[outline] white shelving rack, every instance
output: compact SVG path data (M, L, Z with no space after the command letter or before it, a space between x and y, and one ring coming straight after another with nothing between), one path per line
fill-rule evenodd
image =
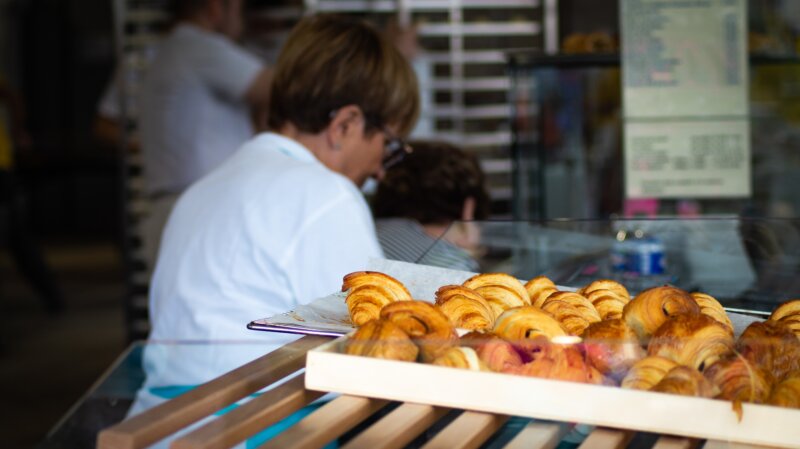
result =
M169 0L113 0L114 36L118 67L113 81L116 85L120 116L115 119L123 131L119 145L120 177L123 181L122 196L123 212L122 216L123 250L125 260L127 292L125 299L125 316L128 338L132 340L146 338L150 330L148 312L149 270L142 251L141 223L148 213L143 188L141 153L131 149L131 142L138 142L138 121L137 100L145 72L155 52L155 47L170 19L167 6Z

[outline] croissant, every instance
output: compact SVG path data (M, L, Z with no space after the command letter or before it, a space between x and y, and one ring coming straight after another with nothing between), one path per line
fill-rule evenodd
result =
M601 318L596 309L588 299L581 295L573 292L568 292L558 292L549 296L545 302L545 308L547 303L547 302L556 301L561 301L569 303L579 311L581 315L585 317L588 321L592 323L601 321Z
M743 357L732 357L715 362L704 371L704 375L711 383L719 388L720 392L717 398L739 402L762 403L766 401L770 393L773 381L769 373L754 365Z
M747 360L769 372L777 381L781 381L788 373L800 369L800 342L784 322L767 320L762 322L754 322L747 327L736 343L736 350Z
M547 287L538 292L535 298L532 297L532 305L537 307L542 308L545 301L553 294L554 294L560 291L555 288Z
M606 380L598 370L588 363L579 349L573 345L563 345L551 343L544 337L540 336L532 341L539 348L531 361L519 367L515 367L505 370L506 373L517 374L535 377L594 384L603 384Z
M479 329L492 329L495 319L494 311L486 300L479 294L473 290L462 286L449 285L439 288L436 293L436 303L442 311L450 320L455 327L472 330Z
M725 326L733 333L733 324L722 306L715 298L707 294L698 292L695 292L690 294L700 307L701 313L714 319Z
M420 349L420 356L423 362L431 362L450 347L457 343L458 337L453 326L443 312L433 305L423 301L411 300L413 301L397 301L384 306L380 313L381 318L391 321L408 334Z
M611 292L626 302L630 301L630 293L623 285L616 281L604 279L594 281L580 289L578 293L584 296L588 296L592 292L600 290L606 290Z
M538 276L528 281L524 286L529 296L532 305L540 306L548 294L558 291L556 285L548 278L544 276ZM539 295L544 295L545 298L539 299Z
M768 404L790 408L796 408L800 409L800 377L792 377L794 378L789 378L776 385L767 401Z
M350 290L345 300L352 322L355 326L360 326L371 320L378 318L382 307L394 301L412 300L411 295L402 283L390 276L379 272L367 271L360 271L347 274L343 280L342 292Z
M771 321L777 321L783 323L787 327L800 339L800 299L795 299L784 303L774 310L769 319Z
M524 306L507 310L497 318L493 331L498 336L514 344L521 342L526 339L531 339L541 336L551 339L557 336L565 336L566 333L560 324L549 314L541 309L531 306Z
M450 347L436 358L432 363L433 365L467 369L477 371L484 369L476 352L472 348L466 347Z
M389 321L380 319L376 319L368 322L356 330L346 341L345 350L346 354L404 361L415 361L418 354L418 349L411 339L401 328Z
M591 324L583 333L584 348L590 361L602 374L620 380L637 361L645 357L646 353L639 344L636 334L622 319L612 319Z
M579 336L591 324L601 321L600 315L588 299L576 293L568 292L557 292L549 296L544 302L542 309L553 315L562 325L562 326L569 334Z
M677 366L668 371L662 379L656 385L651 388L651 391L658 392L675 394L687 396L692 396L710 398L716 396L716 389L699 371L687 366Z
M670 286L662 286L645 290L624 306L623 317L628 325L636 332L640 340L646 341L669 317L682 314L700 314L700 308L686 291Z
M530 298L523 284L517 279L505 273L488 273L476 275L467 280L461 285L474 290L486 299L492 307L495 313L495 317L499 316L502 312L510 308L526 305L530 305Z
M595 290L585 295L598 312L602 320L621 318L624 307L628 301L617 294L610 290Z
M715 320L705 315L678 315L670 318L654 333L648 348L648 354L669 358L680 364L702 371L725 355L731 353L734 346L734 340L732 332Z
M660 382L667 372L675 367L679 366L675 361L663 357L653 356L649 356L640 360L634 364L622 380L621 385L624 388L640 390L649 390L655 385Z

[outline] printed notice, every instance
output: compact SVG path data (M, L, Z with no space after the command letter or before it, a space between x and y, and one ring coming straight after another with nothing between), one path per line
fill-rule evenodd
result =
M748 109L748 64L746 50L746 0L622 0L623 47L626 195L630 198L683 198L738 197L750 195L750 149Z
M718 198L748 196L750 192L749 136L749 121L743 120L723 122L675 122L627 123L626 128L626 165L628 196L632 198Z

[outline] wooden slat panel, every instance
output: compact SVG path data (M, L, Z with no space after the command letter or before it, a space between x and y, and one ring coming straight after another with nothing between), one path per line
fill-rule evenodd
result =
M304 373L238 407L173 442L170 449L228 449L243 441L293 413L324 394L321 392L304 390L305 375Z
M98 449L139 449L150 445L207 416L281 379L303 367L305 363L305 352L326 342L330 338L311 336L306 336L190 391L178 397L122 422L103 431L98 435Z
M477 448L508 420L509 416L478 412L466 411L428 442L422 449L470 449Z
M579 447L579 449L618 449L626 447L628 443L634 435L634 432L602 428L598 428L593 431L590 434Z
M362 432L345 445L342 449L399 449L404 447L425 430L447 413L448 409L427 405L404 403L396 409L366 430Z
M503 448L506 449L551 449L556 447L569 429L569 425L565 424L536 422L534 421L530 423Z
M767 449L766 446L751 445L747 444L730 442L724 441L713 440L709 440L703 447L705 449Z
M698 446L699 440L695 439L680 437L667 436L663 436L658 439L656 443L652 449L693 449Z
M351 396L340 396L324 406L260 447L258 449L276 449L290 447L297 449L312 449L319 448L348 431L354 426L370 416L390 401Z

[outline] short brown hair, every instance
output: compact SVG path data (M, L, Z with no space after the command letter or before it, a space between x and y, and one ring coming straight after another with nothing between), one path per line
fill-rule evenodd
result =
M268 125L276 131L289 122L301 131L316 134L328 127L331 112L343 106L352 104L361 107L371 130L378 126L397 125L401 135L407 134L413 127L419 112L419 96L416 78L408 62L390 42L372 27L359 20L335 15L323 14L304 18L292 30L276 63L269 109Z
M388 170L378 186L372 205L375 218L390 218L395 217L412 218L423 224L443 224L461 219L464 201L471 196L476 201L475 219L486 219L489 214L489 197L485 185L485 176L477 160L473 155L445 142L419 141L410 143L414 150L399 163Z

